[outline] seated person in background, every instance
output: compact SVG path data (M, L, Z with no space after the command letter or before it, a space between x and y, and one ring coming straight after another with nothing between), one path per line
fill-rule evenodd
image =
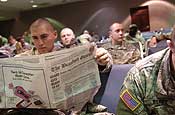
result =
M7 38L4 37L0 35L0 58L6 58L10 57L10 53L6 50L1 48L4 46L8 43L8 42Z
M140 51L141 55L142 59L143 58L145 54L144 55L145 45L145 40L142 36L140 30L139 32L138 28L136 24L131 24L129 27L129 32L125 34L125 40L126 42L134 44Z
M93 42L96 42L94 43L99 42L100 42L100 36L94 31L92 31L91 34Z
M22 47L22 49L21 53L27 50L28 50L32 49L32 45L31 45L25 41L23 37L22 36L18 36L20 37L17 37L17 41L20 42L20 43Z
M62 44L61 48L69 48L74 47L78 45L78 41L77 41L74 33L72 29L68 28L63 28L60 33L60 43Z
M4 46L5 45L8 43L8 39L0 35L0 47Z
M55 29L48 20L44 18L40 18L33 22L30 27L31 36L35 47L31 50L25 52L21 54L17 55L17 57L21 56L25 56L36 55L42 54L58 50L60 49L55 48L54 43L57 37L57 32ZM109 53L104 49L102 48L97 48L95 53L94 56L94 57L99 65L103 66L104 69L110 69L105 65L112 65L112 60ZM62 42L66 48L70 47L75 46L75 44L74 40L70 39L70 40L65 37L70 36L74 39L71 29L67 28L65 28L61 31L60 35L62 36ZM61 111L47 110L40 110L32 109L34 110L29 109L28 111L17 111L17 114L27 114L32 113L32 115L56 115ZM91 108L96 112L98 112L98 106L93 106L96 108ZM100 110L104 110L102 109L100 108ZM89 111L89 110L90 109L86 110ZM86 112L85 113L86 115Z
M160 35L162 36L155 37L157 36L154 36L150 39L152 40L148 42L148 46L149 44L147 51L148 49L148 55L150 55L164 49L168 47L166 42L167 40L168 39L164 38L164 36Z
M152 37L148 39L145 44L145 48L146 56L150 55L150 49L156 47L158 42L158 40L157 36L153 35L154 36L150 36Z
M0 48L1 51L6 51L6 53L10 56L8 57L12 57L16 55L17 54L17 50L19 50L15 48L19 48L17 47L21 44L19 43L18 43L16 39L11 35L10 35L8 39L8 43Z
M31 36L29 32L27 31L25 31L22 36L26 42L32 45Z
M81 33L81 35L77 37L77 41L78 39L80 43L84 44L88 43L93 42L92 38L88 31L86 30L85 29L82 35Z
M167 40L167 42L168 48L158 52L145 58L137 63L136 64L129 72L126 77L121 90L119 103L117 109L117 115L174 115L175 113L175 78L174 80L175 74L175 26L174 24L173 32L171 38L171 40Z
M137 60L141 59L140 52L138 48L132 44L131 43L127 43L124 39L124 29L122 24L116 22L112 24L109 29L109 37L111 40L110 42L102 45L102 47L103 47L108 50L111 54L113 59L114 64L132 64L136 62Z
M158 41L157 37L153 35L149 41L148 42L148 47L156 47L158 42Z

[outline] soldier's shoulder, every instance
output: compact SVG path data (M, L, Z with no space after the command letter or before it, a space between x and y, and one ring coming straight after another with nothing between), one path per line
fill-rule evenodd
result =
M137 69L138 68L140 70L144 68L151 67L153 67L157 62L157 61L161 60L162 56L164 55L167 50L166 48L165 50L163 50L153 54L146 57L141 60L138 61L138 63L137 61L135 65Z
M16 55L14 56L16 57L29 56L33 55L33 53L34 55L33 50L28 50L24 52Z
M106 49L110 48L111 46L112 48L112 45L110 41L102 43L97 43L98 48L99 47L102 47Z

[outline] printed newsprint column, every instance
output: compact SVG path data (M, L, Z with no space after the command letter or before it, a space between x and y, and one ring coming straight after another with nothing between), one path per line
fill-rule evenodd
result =
M44 108L48 109L53 108L66 109L70 109L78 110L82 108L86 102L90 100L91 97L94 93L98 89L100 85L100 81L98 69L97 65L92 55L89 51L88 46L81 46L73 48L35 56L18 57L12 58L0 59L0 108Z

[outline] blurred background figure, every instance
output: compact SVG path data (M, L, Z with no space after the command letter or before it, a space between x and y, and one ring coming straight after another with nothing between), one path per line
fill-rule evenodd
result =
M151 38L150 40L149 38L148 44L148 48L152 47L156 47L158 42L158 41L157 37L153 35Z
M16 44L18 47L17 42L17 41L13 35L10 35L8 38L8 43L0 48L0 50L5 52L6 53L11 57L15 56L17 52L16 51Z
M31 45L27 42L25 41L24 37L20 36L18 38L17 36L17 41L21 44L22 48L22 49L21 53L27 50L31 50L32 49L32 45Z
M13 35L10 35L8 38L8 43L0 48L0 52L4 54L10 56L8 57L12 57L19 53L20 53L22 48L21 43L18 42Z
M1 35L0 36L0 47L1 47L7 44L8 43L8 39L4 37Z
M98 35L99 34L94 31L91 32L92 40L95 42L99 42L100 40L100 36Z
M164 49L168 47L167 42L165 41L169 40L162 35L158 36L153 35L150 39L149 38L146 44L147 44L147 55L150 55Z
M82 35L81 33L81 35L77 37L77 39L80 43L84 44L95 41L93 39L92 41L92 36L90 35L88 30L84 30L83 33Z
M22 36L27 43L32 44L31 37L30 33L27 31L25 31Z
M142 59L143 58L145 54L145 39L143 38L141 33L138 29L137 25L136 24L132 24L129 26L129 30L128 33L125 34L125 41L129 43L134 44L140 51Z
M68 28L63 28L60 33L60 43L62 44L62 48L68 48L76 46L78 43L75 37L75 35L72 29Z

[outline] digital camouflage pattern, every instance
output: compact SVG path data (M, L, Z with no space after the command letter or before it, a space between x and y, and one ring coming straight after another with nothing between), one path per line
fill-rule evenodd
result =
M131 37L128 32L127 34L126 32L124 40L128 43L132 44L137 47L140 51L142 59L144 56L144 51L146 50L145 45L145 40L142 36L140 32L136 32L138 33L134 36L136 37Z
M140 42L142 43L143 46L145 42L145 40L142 36L141 33L137 33L135 37L131 37L128 32L127 34L126 32L124 40L129 43L134 43L132 44Z
M137 48L132 44L124 42L123 43L120 47L120 45L112 45L111 42L109 42L107 43L102 45L101 47L106 48L104 49L108 50L108 51L112 56L114 65L115 64L133 64L141 58L140 56L140 52L138 48Z
M175 81L174 76L175 78L174 72L171 71L170 61L171 53L169 49L166 49L161 51L147 57L135 64L135 65L128 73L125 79L121 90L119 103L117 107L117 115L175 115Z

